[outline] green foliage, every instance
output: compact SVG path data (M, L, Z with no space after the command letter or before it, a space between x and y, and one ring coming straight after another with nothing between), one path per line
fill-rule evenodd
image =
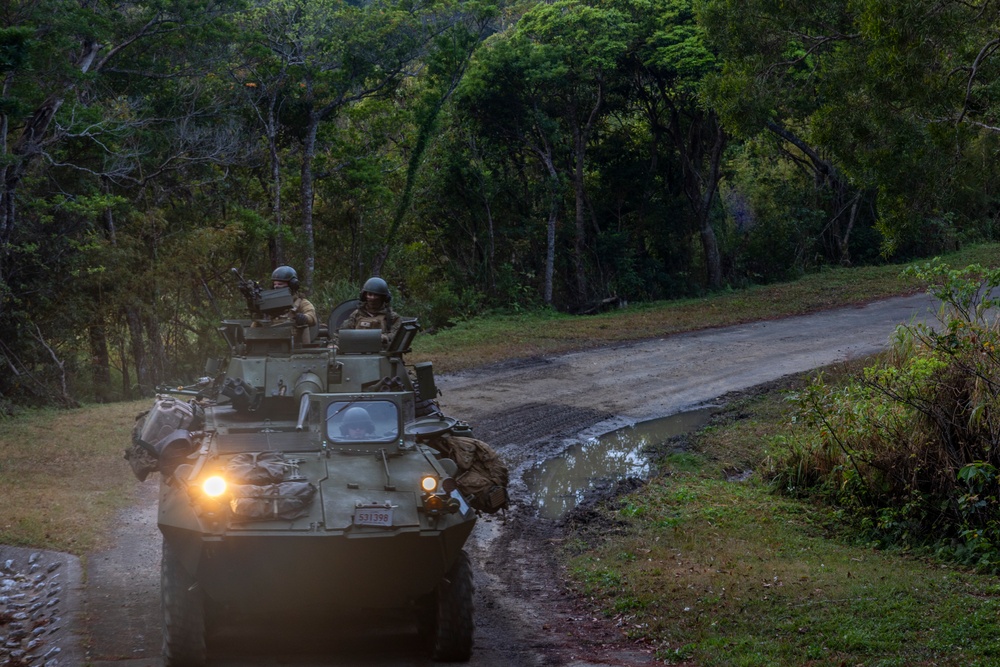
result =
M996 177L982 171L982 146L997 141L993 129L999 110L995 71L1000 67L994 45L995 17L977 5L925 1L894 3L872 0L859 2L775 3L765 0L705 0L699 4L699 17L724 63L722 74L709 80L710 98L732 131L747 139L778 127L791 128L844 179L869 198L886 255L922 256L953 246L956 234L979 233L975 221L989 218L995 205ZM835 175L828 169L821 178Z
M278 262L296 265L321 310L376 271L398 285L399 305L436 330L491 309L530 313L547 301L565 309L577 298L617 297L630 302L704 295L710 261L701 234L716 234L727 288L769 283L809 273L831 262L880 263L880 248L913 258L994 236L1000 187L993 164L1000 142L994 21L961 3L773 2L766 0L568 0L548 4L441 0L433 3L288 0L253 5L229 0L102 4L44 0L18 6L0 18L0 70L3 74L0 221L0 359L12 372L0 378L0 401L71 404L76 398L114 400L164 380L199 373L203 355L216 346L213 320L240 307L225 274L233 265L259 280ZM800 147L766 132L771 120L803 141ZM716 173L707 148L729 142ZM812 164L807 148L816 151L826 171Z
M991 290L1000 284L1000 272L975 265L955 270L937 261L907 271L929 285L929 290L943 302L940 326L911 325L898 328L890 354L879 365L871 366L847 385L828 386L821 376L795 396L808 431L787 442L770 479L777 489L794 494L818 493L837 505L872 540L884 546L932 547L939 553L989 571L1000 571L1000 479L996 476L1000 461L1000 357L997 353L1000 337Z

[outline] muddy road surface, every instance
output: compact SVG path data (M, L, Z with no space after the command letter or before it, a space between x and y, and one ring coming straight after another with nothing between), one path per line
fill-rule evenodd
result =
M472 423L478 436L495 446L510 467L512 507L505 520L493 516L481 518L467 547L475 568L476 631L472 667L555 665L640 667L658 663L640 646L628 643L619 630L588 612L587 607L564 591L551 545L561 537L557 524L537 518L523 479L525 471L578 442L621 427L707 405L725 395L828 364L864 356L885 348L896 325L918 320L931 322L938 306L929 296L917 295L810 315L710 330L544 358L520 360L437 378L445 414ZM157 481L149 480L137 487L135 506L121 515L113 548L86 558L85 648L93 667L160 666L159 564L160 538L156 526ZM212 667L283 665L298 667L431 665L417 644L416 631L405 617L318 619L315 624L271 619L246 623L215 638L209 653Z

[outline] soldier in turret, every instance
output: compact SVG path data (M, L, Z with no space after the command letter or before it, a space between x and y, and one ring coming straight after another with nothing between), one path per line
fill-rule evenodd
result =
M360 297L360 305L343 323L340 328L345 329L372 329L381 330L382 344L385 348L396 334L401 324L401 317L391 309L390 303L392 298L386 281L379 277L371 277L363 285Z
M311 342L310 329L317 321L316 310L312 303L298 294L299 282L295 269L284 265L276 268L271 274L272 290L286 287L291 290L293 297L293 303L291 309L281 317L292 321L301 333L301 343L306 344Z

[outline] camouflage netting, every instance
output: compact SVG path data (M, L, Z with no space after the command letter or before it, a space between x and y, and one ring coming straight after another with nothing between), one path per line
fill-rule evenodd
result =
M455 478L459 490L473 508L488 513L495 513L507 507L509 502L507 491L509 476L507 468L498 455L487 443L471 437L445 434L431 440L429 444L445 456L455 461L459 472Z
M286 471L292 465L281 452L242 453L232 458L227 465L225 472L226 478L236 483L230 489L231 494L230 507L236 520L268 520L277 519L292 520L306 514L316 492L315 486L309 482L298 480L284 481Z

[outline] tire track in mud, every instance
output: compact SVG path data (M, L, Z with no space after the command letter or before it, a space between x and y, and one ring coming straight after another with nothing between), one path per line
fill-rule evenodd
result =
M530 403L479 418L474 425L478 437L498 447L514 444L529 444L539 440L566 437L571 437L593 424L610 418L612 414L590 409L540 403Z

